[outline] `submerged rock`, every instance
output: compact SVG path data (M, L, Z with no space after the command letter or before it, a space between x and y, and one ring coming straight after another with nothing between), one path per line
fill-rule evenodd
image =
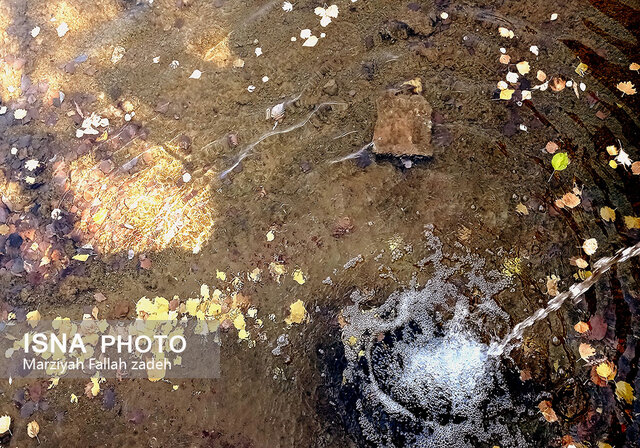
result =
M431 132L432 124L431 120L432 108L425 98L420 95L393 95L388 93L377 100L378 116L374 131L373 144L374 142L373 152L377 154L396 156L415 156L430 157L434 154L431 142Z

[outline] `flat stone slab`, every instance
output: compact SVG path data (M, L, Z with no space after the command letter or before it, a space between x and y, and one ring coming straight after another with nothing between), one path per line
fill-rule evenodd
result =
M377 100L377 120L374 130L373 141L374 145L373 152L380 155L401 156L414 156L431 157L434 153L431 145L432 109L430 105L422 95L398 95L386 94Z

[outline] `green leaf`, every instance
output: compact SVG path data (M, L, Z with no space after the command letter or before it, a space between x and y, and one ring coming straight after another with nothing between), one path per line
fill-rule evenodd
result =
M566 154L568 153L558 153L553 156L551 163L554 169L554 170L559 171L565 170L570 162L568 155Z

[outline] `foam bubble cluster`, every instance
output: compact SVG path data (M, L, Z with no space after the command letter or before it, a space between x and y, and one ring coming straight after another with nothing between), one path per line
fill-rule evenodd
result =
M347 324L343 330L345 353L348 363L344 373L345 386L355 390L353 407L357 410L355 417L363 439L378 447L471 447L484 444L526 447L526 442L515 425L510 425L505 416L515 409L500 371L498 359L487 356L491 337L484 330L487 321L493 329L508 326L508 317L491 298L508 285L508 280L496 272L480 273L485 263L482 259L469 253L443 256L441 241L428 228L425 235L432 254L420 263L425 269L428 265L434 273L424 288L393 293L380 307L364 309L365 297L358 293L353 296L354 304L343 311ZM479 297L480 305L471 306L468 296L469 290ZM462 272L465 282L450 280Z

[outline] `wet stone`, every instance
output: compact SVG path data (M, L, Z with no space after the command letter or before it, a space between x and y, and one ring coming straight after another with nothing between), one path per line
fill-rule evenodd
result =
M387 94L377 100L377 107L378 115L374 131L374 153L383 155L400 156L417 156L430 157L434 154L431 142L431 123L432 108L422 95L401 95L395 96Z

